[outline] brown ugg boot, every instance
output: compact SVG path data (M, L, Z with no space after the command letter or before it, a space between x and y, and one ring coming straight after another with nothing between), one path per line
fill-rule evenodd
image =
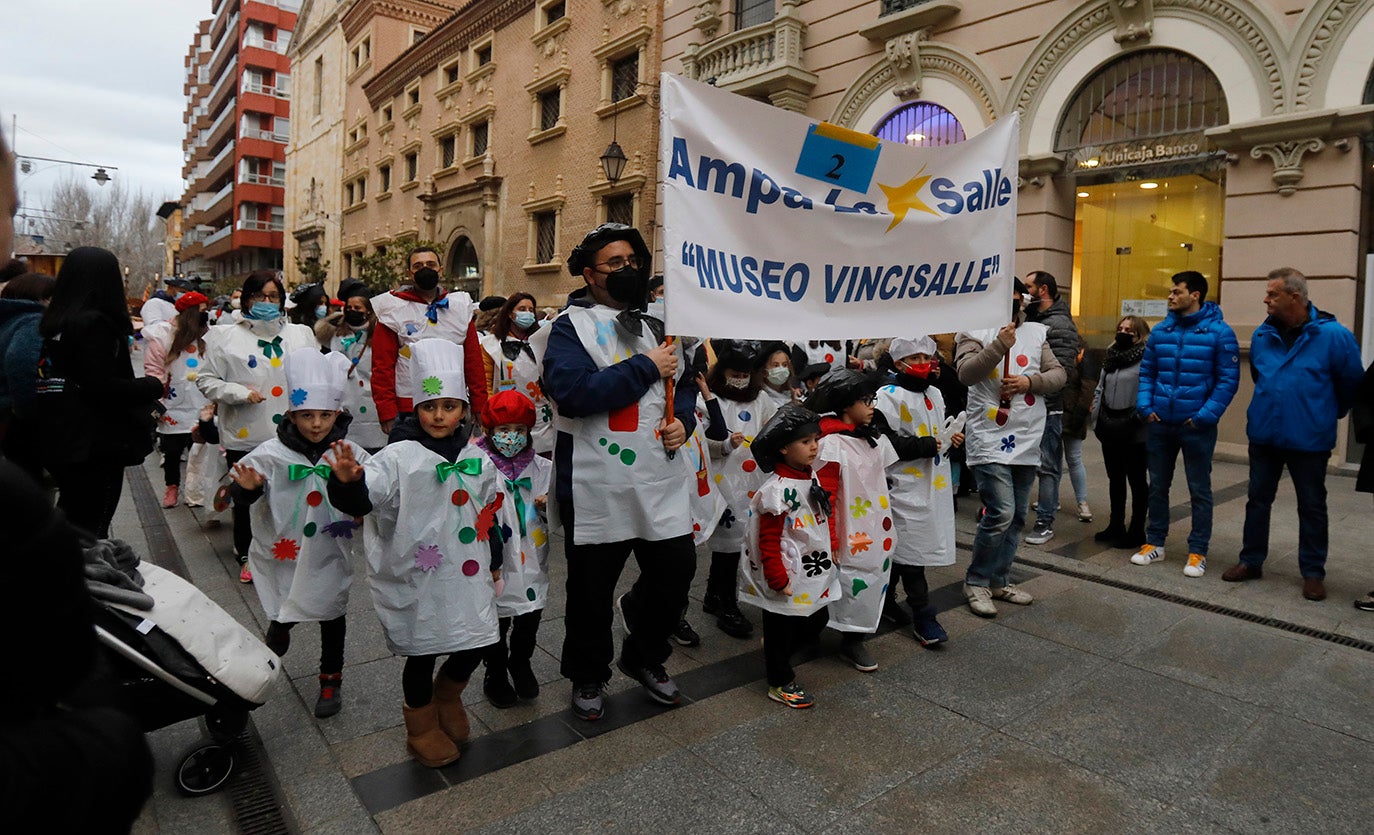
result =
M415 709L403 703L403 713L407 734L406 746L409 753L423 765L433 768L447 765L459 759L460 753L455 744L440 727L437 701L432 701L427 705Z
M433 702L437 707L439 724L443 731L454 744L461 744L470 738L470 722L462 701L462 694L468 685L467 681L459 682L452 680L440 673L434 678Z

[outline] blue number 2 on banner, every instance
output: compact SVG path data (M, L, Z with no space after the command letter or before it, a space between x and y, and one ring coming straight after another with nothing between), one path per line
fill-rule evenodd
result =
M880 150L879 141L876 137L828 123L823 122L809 127L795 170L798 174L865 194L870 187Z

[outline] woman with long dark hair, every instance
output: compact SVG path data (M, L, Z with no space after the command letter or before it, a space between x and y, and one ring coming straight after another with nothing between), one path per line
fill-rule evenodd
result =
M141 463L153 447L154 405L163 392L160 380L134 377L130 354L133 331L118 260L109 250L83 246L69 253L58 273L52 299L38 326L43 342L38 385L43 443L43 463L58 484L59 504L72 522L98 537L109 537L109 524L119 503L125 467Z
M376 319L370 300L372 293L366 285L355 279L344 279L338 289L338 300L344 308L317 322L314 329L319 342L325 349L343 354L351 363L342 406L353 418L348 430L349 439L370 452L375 452L387 443L387 436L381 429L371 389L372 341Z
M1139 370L1150 328L1143 318L1128 315L1119 321L1113 343L1108 349L1102 365L1102 374L1095 393L1089 423L1102 444L1104 461L1109 480L1110 517L1108 527L1094 535L1095 540L1117 548L1136 548L1144 540L1148 501L1148 483L1146 463L1146 424L1137 412L1136 397L1139 386ZM1131 492L1132 515L1129 528L1125 527L1125 502L1128 483Z
M144 369L147 376L160 380L164 384L163 409L157 428L163 460L165 491L162 504L164 508L174 508L180 500L181 458L193 443L192 430L196 427L201 410L208 402L196 383L205 354L204 334L209 330L208 312L209 298L196 291L190 291L178 297L175 303L177 314L169 323L145 327Z
M506 390L515 390L530 398L535 405L536 419L530 433L532 445L537 453L548 456L553 448L552 409L543 396L539 381L540 369L528 340L540 328L534 296L526 292L517 292L508 297L496 313L490 333L480 338L484 353L483 360L488 372L488 393L493 394Z
M234 324L210 329L205 338L204 362L196 381L205 397L216 402L221 440L230 468L263 442L275 436L286 411L291 408L284 367L284 357L299 348L320 348L311 328L285 321L285 290L276 270L260 270L249 273L242 286L241 315ZM240 582L248 583L253 579L245 561L252 538L248 505L233 505L234 549L241 565Z

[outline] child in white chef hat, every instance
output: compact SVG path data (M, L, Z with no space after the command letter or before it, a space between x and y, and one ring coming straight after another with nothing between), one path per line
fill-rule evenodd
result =
M322 354L317 348L301 348L284 358L289 408L278 423L277 434L235 464L231 472L233 501L249 505L253 541L247 557L259 599L270 622L264 641L278 656L285 656L290 644L290 631L297 622L314 621L321 623L320 691L314 714L323 719L341 710L341 687L347 603L352 578L349 557L357 523L352 517L337 510L325 499L330 468L321 458L332 447L350 450L355 460L367 460L366 452L344 438L352 417L339 410L350 364L341 354Z
M363 463L347 445L336 449L330 499L350 513L365 517L365 540L371 592L389 647L406 659L402 680L408 752L424 765L437 768L459 759L459 745L469 737L469 722L461 697L470 677L499 637L496 600L502 591L501 566L516 543L513 533L517 524L501 473L483 450L472 442L462 348L446 340L430 338L411 345L414 415L396 424L389 445ZM447 656L436 677L433 672L440 656Z

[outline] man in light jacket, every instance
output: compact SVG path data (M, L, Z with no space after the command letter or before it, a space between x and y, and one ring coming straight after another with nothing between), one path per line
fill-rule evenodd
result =
M1271 271L1264 300L1269 316L1252 336L1250 366L1255 392L1247 411L1247 434L1249 441L1249 493L1239 562L1223 574L1223 580L1234 582L1259 579L1268 551L1271 510L1283 468L1287 468L1297 495L1299 530L1299 560L1303 597L1317 602L1325 598L1324 569L1328 548L1328 520L1325 483L1327 461L1335 444L1337 421L1351 409L1364 372L1354 334L1309 301L1306 278L1297 270L1286 267Z

